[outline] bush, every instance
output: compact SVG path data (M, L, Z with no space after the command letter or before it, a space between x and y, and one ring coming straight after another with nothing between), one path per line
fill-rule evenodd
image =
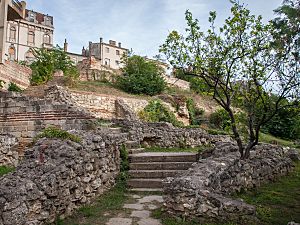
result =
M17 92L22 92L23 91L19 86L12 82L9 84L8 91Z
M121 161L120 164L120 172L119 179L124 180L126 180L128 178L129 162L128 157L128 153L126 148L124 144L120 147L120 157Z
M175 126L183 126L182 122L178 121L173 113L166 108L159 100L153 100L149 102L149 103L143 110L139 112L139 117L143 120L147 121L148 122L168 122L174 125Z
M38 139L46 137L47 138L56 138L64 140L70 140L78 143L81 142L81 138L75 135L71 134L68 132L56 127L51 126L45 129L39 134L35 137L34 141L36 141Z
M45 48L37 49L32 50L35 57L35 61L30 65L32 72L31 85L38 85L46 83L52 79L55 72L61 70L69 81L74 81L79 78L79 73L73 62L67 54L61 48L57 46L57 47L49 50Z
M210 115L209 120L210 125L214 128L224 130L228 130L229 127L230 129L231 121L227 111L223 109L218 109Z
M142 94L153 95L160 94L165 88L165 82L162 76L163 72L163 69L153 61L147 61L144 57L134 55L130 57L125 58L124 62L125 66L122 70L124 75L117 78L117 86L126 92L136 94Z
M15 168L6 166L0 166L0 177L11 172L15 171Z
M204 114L204 110L196 107L196 106L193 99L191 98L186 101L188 112L189 112L190 122L191 125L201 125L203 114Z

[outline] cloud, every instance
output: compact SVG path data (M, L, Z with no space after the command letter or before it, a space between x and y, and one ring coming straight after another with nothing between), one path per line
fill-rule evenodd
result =
M53 0L49 1L39 0L28 0L28 8L54 16L55 34L55 43L62 45L65 37L69 43L69 50L80 54L82 46L87 46L89 41L98 42L100 37L103 37L106 42L111 39L122 42L124 47L132 48L137 53L143 55L153 56L157 54L159 45L163 43L169 31L175 29L183 32L185 27L184 12L188 9L193 13L194 17L198 18L201 28L205 29L209 26L207 21L209 10L217 11L217 23L221 24L225 18L229 16L230 8L230 3L226 0L103 0L99 1L91 0ZM261 14L269 20L273 17L273 9L278 7L281 3L281 0L264 1L258 0L240 0L246 3L254 14Z

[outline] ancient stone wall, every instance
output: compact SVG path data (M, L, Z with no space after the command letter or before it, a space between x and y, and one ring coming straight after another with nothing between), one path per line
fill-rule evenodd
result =
M85 133L81 132L82 143L77 143L69 141L42 139L33 147L26 151L25 157L17 168L15 172L0 178L0 225L33 225L47 224L53 222L58 216L63 217L70 215L75 209L84 204L88 203L96 196L100 195L114 184L119 170L120 158L119 150L120 146L126 139L126 135L118 134L105 134Z
M19 138L31 138L35 136L37 132L49 125L53 125L58 126L64 129L80 129L84 126L85 120L94 118L89 113L74 103L72 105L72 101L66 93L56 87L52 87L47 96L40 98L25 96L19 93L11 92L0 92L0 133L9 133Z
M17 138L11 135L7 134L0 134L0 166L9 166L13 167L17 166L19 157L19 154L17 150L18 142Z
M254 207L238 199L233 199L230 195L236 192L249 189L271 181L288 174L293 168L291 157L297 154L296 150L289 150L278 146L266 145L260 145L255 147L254 151L252 151L250 159L241 161L236 146L230 143L220 143L212 152L203 155L199 162L186 172L174 178L167 178L164 183L165 205L167 211L177 216L180 215L190 218L197 218L200 222L221 221L223 222L231 220L243 224L251 223L251 220L256 220L255 215L256 211Z
M75 101L80 105L90 111L95 117L107 119L111 119L116 118L118 113L117 111L116 104L116 100L121 98L118 96L112 96L106 95L87 92L82 92L72 91L71 94L74 100ZM121 99L133 112L137 113L143 109L148 105L148 101L146 100L139 99L133 98L128 98L122 97Z
M138 121L118 120L114 120L115 123L125 128L129 132L131 140L139 141L143 146L157 146L165 148L174 147L194 147L213 144L222 141L228 142L233 140L229 136L221 135L210 135L204 130L200 128L179 128L175 127L168 123L145 123Z
M4 87L4 89L7 89L9 84L12 82L16 84L21 88L23 89L27 88L30 84L30 80L31 74L32 73L31 69L25 66L20 65L14 62L7 61L6 60L4 64L0 64L0 80L2 80L5 82Z

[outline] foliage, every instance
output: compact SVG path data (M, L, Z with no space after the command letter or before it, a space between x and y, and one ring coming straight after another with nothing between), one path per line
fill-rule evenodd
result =
M3 85L6 83L2 80L0 80L0 89L4 87Z
M190 124L193 125L200 125L202 121L204 112L204 110L197 107L193 99L191 98L189 98L186 102L188 111L189 113Z
M276 182L264 185L252 191L248 192L244 192L237 195L237 197L242 198L244 201L257 207L257 217L261 220L259 224L265 225L269 224L273 224L284 225L291 221L300 221L300 216L299 212L300 204L300 163L297 163L294 172L287 176L280 179Z
M261 127L274 117L279 109L288 107L295 104L299 98L300 86L300 61L296 59L293 49L297 48L293 45L288 46L284 45L280 48L274 48L274 29L273 23L263 24L261 15L257 17L250 14L250 11L236 1L232 1L231 15L219 29L215 28L216 12L210 12L209 21L211 25L205 34L201 31L198 20L194 19L191 12L186 11L187 28L186 29L187 35L183 36L176 31L172 31L167 38L166 42L161 46L160 51L165 54L170 63L176 68L180 68L190 75L201 78L206 84L210 88L213 98L223 109L227 111L230 118L230 123L233 135L237 143L242 158L248 158L253 147L258 144L259 134ZM243 109L247 116L247 133L246 144L242 139L243 131L239 130L237 123L238 115L234 113L233 104L236 104ZM269 93L275 93L277 97L275 102L273 96ZM289 98L289 102L284 100Z
M223 130L228 131L229 128L230 130L231 122L230 117L227 111L223 109L218 109L210 115L209 120L210 125L214 128Z
M0 166L0 177L11 172L15 171L15 168L6 166Z
M23 90L16 84L12 82L11 82L8 87L8 91L17 92L22 92Z
M298 143L294 143L294 142L278 138L275 137L269 134L264 134L266 133L261 132L259 137L259 141L261 142L273 144L289 147L294 148L300 148L300 145Z
M75 135L71 134L68 132L59 128L52 126L49 127L45 129L39 134L35 137L35 141L41 138L56 138L64 140L70 140L78 143L81 142L81 138Z
M125 67L122 69L124 74L117 78L117 84L120 88L126 92L136 94L140 94L155 95L160 93L164 90L166 85L162 76L164 70L158 65L155 62L147 60L141 56L133 55L134 56L124 57L124 63Z
M56 48L50 49L43 48L39 49L32 49L35 60L30 66L32 70L32 76L31 81L32 85L38 85L46 83L53 78L53 74L57 71L61 70L64 74L68 81L72 83L79 77L79 73L73 62L67 54L67 53L62 50L58 45Z
M263 131L268 133L274 136L282 138L294 140L296 139L300 139L300 109L290 108L286 108L288 109L280 109L276 115L263 127Z
M128 178L129 162L128 157L128 153L126 148L124 144L120 147L120 157L121 161L120 164L120 173L119 178L122 180L126 180Z
M153 100L149 102L149 103L143 110L139 112L139 117L143 120L149 122L168 122L174 125L175 126L183 126L183 124L179 121L176 118L173 112L169 111L161 102L160 100Z

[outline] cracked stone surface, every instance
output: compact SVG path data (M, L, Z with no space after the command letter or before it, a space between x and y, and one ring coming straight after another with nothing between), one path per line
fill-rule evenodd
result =
M133 194L129 194L128 199L123 206L124 213L118 214L120 215L115 215L114 217L109 219L106 225L162 225L161 221L157 219L152 218L151 215L152 211L162 206L163 199L162 196L156 195L148 195L144 196Z

